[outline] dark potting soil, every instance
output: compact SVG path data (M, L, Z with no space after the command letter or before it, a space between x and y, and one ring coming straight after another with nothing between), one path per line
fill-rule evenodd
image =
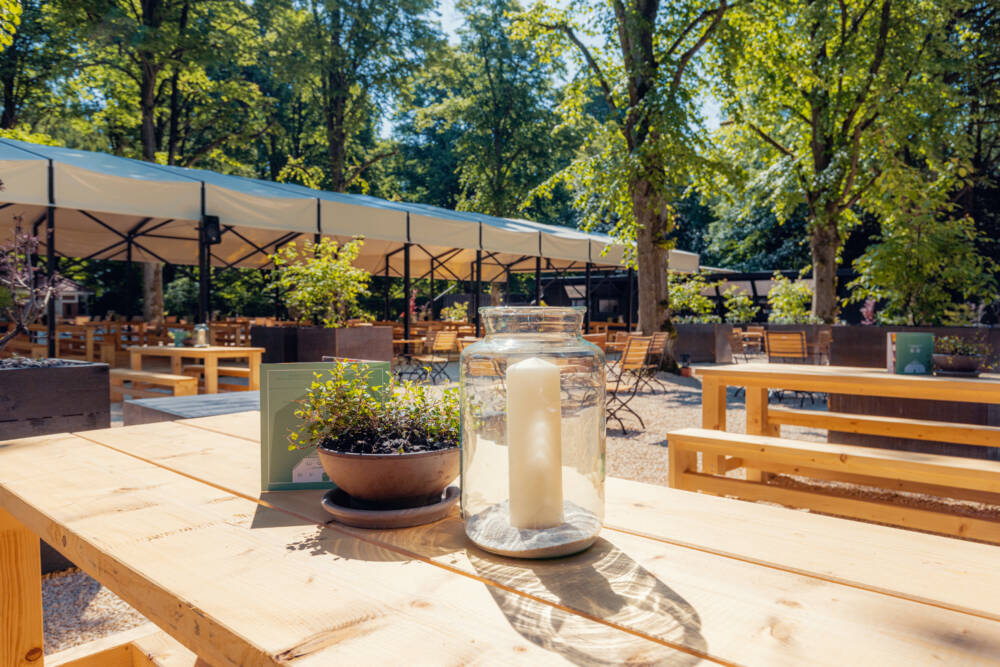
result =
M371 454L382 454L415 453L442 450L457 446L455 442L431 440L422 434L414 433L384 432L372 430L365 431L351 431L340 434L335 437L328 437L321 442L320 446L328 450L344 453Z
M57 367L71 365L64 360L52 358L48 359L35 359L16 356L0 360L0 369L35 368Z

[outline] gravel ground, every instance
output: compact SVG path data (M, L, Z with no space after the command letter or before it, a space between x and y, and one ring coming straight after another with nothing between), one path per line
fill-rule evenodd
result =
M701 425L701 383L695 379L659 374L664 387L652 392L638 394L631 403L646 424L642 430L632 416L624 419L628 432L622 432L616 421L608 424L606 470L610 476L663 485L667 485L667 432L674 429ZM49 653L142 624L145 618L81 571L49 576L43 582L43 599L45 618L45 651ZM882 491L856 485L834 482L820 482L787 476L778 476L773 483L792 488L820 488L830 493L887 501L925 509L940 510L995 520L1000 519L1000 507L960 501L945 501L918 494ZM727 430L738 432L745 431L744 401L730 392L727 419ZM806 440L826 441L825 431L785 426L783 436ZM816 405L804 404L806 408L825 409L819 400ZM741 469L728 473L736 478L744 475ZM120 424L120 406L114 419Z

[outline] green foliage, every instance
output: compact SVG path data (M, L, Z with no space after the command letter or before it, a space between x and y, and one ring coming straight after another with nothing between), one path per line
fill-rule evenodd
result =
M369 373L357 372L357 365L337 362L326 374L317 373L295 415L302 423L298 430L289 435L289 449L315 447L329 440L363 440L424 442L432 446L458 447L459 429L458 389L445 389L441 394L434 393L427 386L390 380L389 386L369 388Z
M959 103L946 81L954 48L950 40L953 2L870 2L866 0L766 0L744 4L732 13L724 38L716 42L714 69L721 75L716 93L728 118L717 133L716 163L723 178L705 179L702 188L731 199L745 218L762 205L784 221L798 206L806 206L817 290L813 310L826 321L832 321L838 305L835 297L837 256L847 232L858 222L857 207L868 208L880 179L885 178L894 155L929 151Z
M718 315L714 314L715 306L714 301L703 293L707 288L707 283L703 274L699 273L687 274L672 272L669 275L670 303L675 315L674 320L679 323L697 323L720 322Z
M812 324L821 323L820 319L811 314L810 307L813 297L813 293L807 282L801 281L792 281L777 272L772 276L772 285L767 296L770 312L768 322L778 324Z
M463 322L468 320L468 302L462 301L454 303L451 307L442 308L440 312L440 318L443 320L457 322Z
M966 168L956 160L938 165L928 163L925 169L893 169L876 189L878 209L882 215L882 234L853 265L859 276L849 284L851 291L849 301L862 302L870 298L882 302L876 317L885 324L938 325L948 322L966 323L958 307L964 302L990 303L997 298L997 286L992 274L997 268L993 261L977 252L978 233L972 219L951 217L950 196L966 178Z
M275 284L281 291L286 304L297 313L300 321L310 319L315 323L328 327L342 327L349 318L365 316L359 306L359 298L367 295L371 277L369 273L353 265L363 244L363 239L357 238L342 245L329 238L323 238L318 245L306 240L301 250L294 244L287 244L271 257L277 270Z
M164 310L165 314L181 317L192 317L197 313L198 307L199 289L197 280L187 276L181 276L168 283L164 290Z
M935 337L935 353L939 354L959 356L984 356L990 354L990 349L983 340L967 340L961 337L955 336Z
M726 322L733 324L745 324L755 322L760 310L760 307L754 305L752 297L733 285L727 288L723 293L724 301L724 306L726 310Z
M20 23L22 12L21 4L19 0L0 0L0 50L7 48L12 44L15 34Z

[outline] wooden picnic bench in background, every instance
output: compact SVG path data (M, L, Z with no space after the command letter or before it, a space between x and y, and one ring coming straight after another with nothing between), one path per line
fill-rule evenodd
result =
M754 500L763 500L840 515L1000 543L1000 522L834 494L817 487L808 490L784 488L769 483L772 473L864 485L890 491L900 491L1000 505L1000 461L832 443L820 443L779 437L781 425L794 425L856 433L903 435L910 438L991 447L1000 447L1000 428L947 422L847 414L769 406L769 390L787 390L1000 404L1000 379L992 377L972 379L892 374L879 369L802 365L750 364L701 368L703 412L702 429L685 429L669 433L669 474L671 487ZM747 435L726 433L727 386L745 387ZM746 468L746 481L724 476L726 471Z
M192 376L132 369L114 368L109 371L112 401L122 401L124 393L136 398L165 396L165 392L150 390L151 386L168 388L174 396L187 396L197 394L198 384L198 379ZM124 386L127 381L129 386Z
M601 540L582 554L548 561L521 561L490 556L467 542L458 510L439 522L401 530L364 530L331 523L319 503L323 489L260 494L259 413L247 413L49 436L4 443L0 455L0 665L41 663L42 631L37 535L45 535L61 552L157 625L163 634L147 628L43 658L59 666L177 664L254 665L393 664L408 652L410 662L541 665L643 663L739 665L985 663L995 659L1000 641L1000 582L996 547L613 479L607 481L607 514Z

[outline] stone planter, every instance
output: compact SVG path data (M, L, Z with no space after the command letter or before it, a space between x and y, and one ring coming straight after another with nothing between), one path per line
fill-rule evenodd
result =
M684 354L689 355L688 360L692 363L729 363L733 361L728 336L734 326L729 324L711 323L705 324L679 324L675 325L677 337L674 343L674 355L676 359L680 360Z
M64 366L39 368L16 368L0 369L0 440L104 428L110 427L110 399L109 368L107 364L71 361L66 361ZM47 573L71 568L73 564L48 544L41 542L42 573Z
M251 345L266 348L262 359L264 363L317 362L328 356L379 361L391 361L393 357L392 340L392 328L388 326L367 326L336 328L310 327L263 327L253 326L251 330Z

